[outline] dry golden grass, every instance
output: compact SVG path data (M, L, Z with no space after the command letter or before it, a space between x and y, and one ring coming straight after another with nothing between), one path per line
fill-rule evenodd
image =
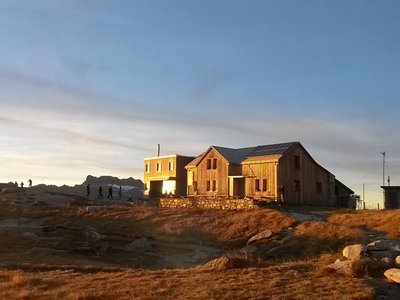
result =
M135 270L120 272L105 273L101 272L88 274L84 273L58 271L34 273L28 272L23 273L27 285L17 287L6 282L0 282L0 297L5 298L18 294L22 289L30 290L31 299L272 299L374 299L374 291L362 280L337 276L316 276L314 269L315 261L308 262L292 262L264 268L237 269L221 271L202 271L197 269L173 270L159 270L153 271ZM42 279L42 283L37 286L30 281L31 277L35 278L39 275ZM2 271L0 276L8 272Z
M358 278L347 278L325 271L324 267L339 258L342 248L348 244L370 241L363 228L387 234L391 237L399 238L400 211L331 212L326 222L318 221L298 222L284 212L285 208L247 211L231 211L188 209L162 209L151 207L124 205L115 205L105 210L89 213L78 205L82 199L75 199L75 205L62 207L47 205L32 208L18 205L23 196L16 194L1 201L0 219L13 218L26 218L41 219L47 224L61 224L68 228L68 233L61 231L34 239L29 239L18 233L0 229L0 261L9 267L0 271L0 299L203 299L374 299L377 295L369 282ZM67 245L82 239L82 230L90 225L102 234L131 238L138 236L153 237L158 243L165 242L169 244L209 245L224 252L237 251L245 245L248 238L266 229L270 230L277 236L292 226L294 235L287 239L280 250L278 259L267 258L255 268L241 268L222 270L205 270L201 268L145 270L128 268L118 261L119 257L107 256L93 258L89 256L70 254L32 257L27 251L33 247L52 247L52 238L56 238L61 234L68 234L63 243ZM116 266L119 270L108 270L109 266ZM60 267L59 264L70 265L70 270L66 267ZM29 261L30 265L16 264ZM165 251L178 251L173 248ZM291 212L297 208L291 207Z
M348 226L352 228L359 227L364 227L370 230L380 232L392 238L400 238L400 212L399 208L394 210L388 210L372 211L368 210L364 211L351 211L332 213L329 217L329 223L336 225Z

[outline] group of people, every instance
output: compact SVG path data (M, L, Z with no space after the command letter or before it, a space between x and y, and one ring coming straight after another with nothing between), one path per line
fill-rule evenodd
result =
M30 178L28 181L29 187L32 187L32 181ZM22 189L24 187L24 183L25 182L21 181L20 186ZM15 181L15 184L18 188L18 183L19 182Z
M99 186L98 190L98 194L97 199L104 199L103 193L103 189L102 186ZM114 199L113 196L113 189L111 185L108 188L108 192L107 199ZM85 196L89 197L91 192L91 187L89 183L86 188L87 190L87 195ZM119 189L118 194L120 200L122 197L122 186L120 186Z

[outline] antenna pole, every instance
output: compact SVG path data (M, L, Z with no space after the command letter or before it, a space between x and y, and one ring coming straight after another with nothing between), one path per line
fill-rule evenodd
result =
M383 158L383 186L385 186L385 160L386 152L382 152Z

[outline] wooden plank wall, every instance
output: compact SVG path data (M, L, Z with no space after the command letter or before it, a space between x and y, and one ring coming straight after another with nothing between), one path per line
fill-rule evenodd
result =
M258 198L265 198L274 199L277 197L276 192L276 164L277 160L270 161L245 163L242 167L243 169L243 175L245 178L245 194L247 197ZM263 181L265 178L267 181L267 190L263 192ZM260 191L256 191L256 180L259 180Z
M279 166L278 170L279 176L279 180L278 185L281 186L283 185L285 189L285 202L293 204L314 205L329 205L332 191L331 192L330 176L331 174L317 164L304 150L301 146L296 146L289 150L279 161ZM300 168L295 167L295 156L300 157ZM295 186L295 181L300 181L300 190L297 190ZM317 182L321 182L321 191L317 191Z
M198 195L213 196L217 195L226 196L228 195L228 163L226 160L219 152L212 148L206 155L203 159L195 169L193 169L193 180L197 182L197 193L192 191L192 188L189 188L189 195ZM217 169L207 169L207 160L215 158L217 159ZM207 191L207 181L210 181L211 185L213 180L216 180L216 191Z

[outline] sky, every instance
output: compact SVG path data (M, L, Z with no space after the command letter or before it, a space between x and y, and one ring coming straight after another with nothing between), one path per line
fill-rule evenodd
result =
M0 182L33 180L34 184L79 184L89 175L143 178L143 158L155 156L157 144L161 144L161 155L179 154L196 156L212 145L237 148L299 140L316 161L361 196L364 184L367 205L374 206L382 200L382 152L386 151L386 175L390 175L392 185L400 185L400 141L398 131L400 124L400 2L396 0L375 1L365 0L306 0L302 1L288 0L180 0L123 0L113 1L91 0L0 0Z

